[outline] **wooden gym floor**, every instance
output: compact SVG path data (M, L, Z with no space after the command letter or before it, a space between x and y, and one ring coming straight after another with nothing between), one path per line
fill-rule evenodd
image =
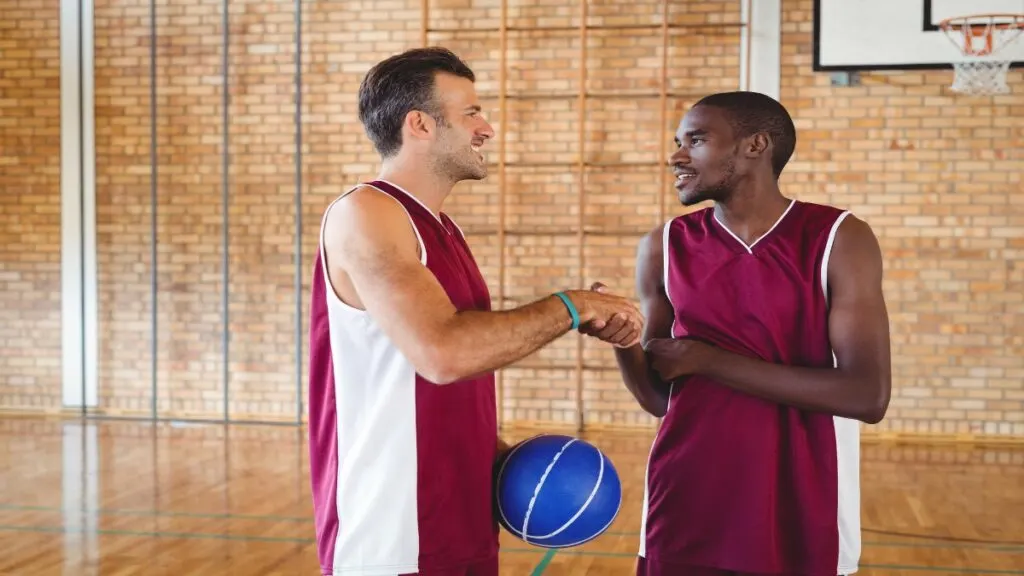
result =
M303 430L291 427L151 424L146 422L61 420L7 417L0 422L0 573L21 576L48 575L317 575ZM862 575L977 574L1024 574L1024 448L903 445L865 443L862 453L864 546ZM585 436L605 449L616 464L624 483L624 504L618 520L602 538L576 549L552 552L522 544L503 532L502 575L631 575L637 545L643 472L651 434L605 433ZM505 434L511 442L534 432L520 431Z

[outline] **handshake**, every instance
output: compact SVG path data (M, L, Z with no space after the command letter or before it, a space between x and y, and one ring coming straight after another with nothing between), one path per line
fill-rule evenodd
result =
M583 334L594 337L620 348L627 348L640 343L645 320L639 309L628 299L613 294L602 284L597 282L592 285L590 290L573 290L565 292L579 312L580 319L578 331Z

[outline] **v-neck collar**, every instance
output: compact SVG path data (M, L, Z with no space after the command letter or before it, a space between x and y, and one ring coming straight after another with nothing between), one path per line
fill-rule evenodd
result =
M790 212L796 203L796 199L792 199L789 205L786 209L778 218L772 226L763 234L748 245L741 239L720 220L712 207L712 213L714 221L730 236L749 254L753 254L753 247L769 236L782 222Z

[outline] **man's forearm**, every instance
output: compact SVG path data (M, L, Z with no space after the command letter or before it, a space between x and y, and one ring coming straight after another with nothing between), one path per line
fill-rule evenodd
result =
M447 383L465 379L501 368L524 358L570 330L572 326L572 318L565 304L557 296L551 296L523 306L505 311L464 311L456 313L442 330L441 342L432 343L438 372L435 376L436 383Z
M778 403L872 423L880 421L884 414L887 403L882 392L883 387L876 378L831 368L812 368L788 366L766 362L716 348L699 373L717 380L739 391Z
M668 399L668 392L667 387L650 368L647 362L642 345L638 344L628 348L615 348L616 359L619 366L621 375L627 388L645 411L657 417L662 417L666 414Z

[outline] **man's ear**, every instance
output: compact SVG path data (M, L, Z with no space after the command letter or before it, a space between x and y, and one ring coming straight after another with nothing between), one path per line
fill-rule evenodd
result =
M763 132L757 132L746 139L743 152L746 157L753 159L761 156L769 152L771 146L771 142L767 134Z
M437 129L436 121L429 115L419 110L412 110L406 115L404 123L405 130L411 138L425 140L433 137Z

